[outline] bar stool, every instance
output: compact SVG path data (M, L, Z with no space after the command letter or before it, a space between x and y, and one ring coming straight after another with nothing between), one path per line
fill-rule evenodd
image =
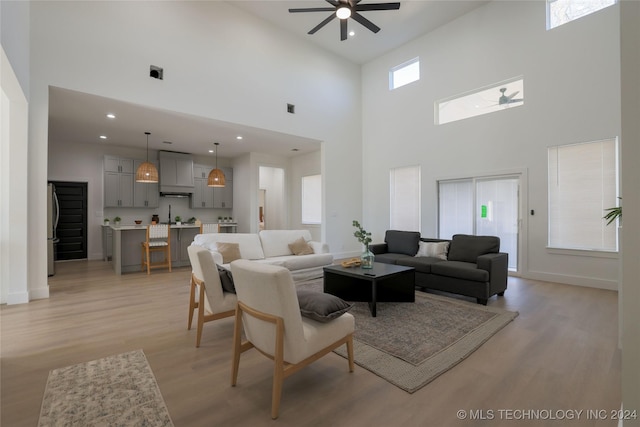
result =
M170 225L168 224L147 225L146 237L146 241L141 242L141 270L147 269L147 274L149 275L152 268L168 267L171 273L171 255L170 232ZM151 263L151 252L164 252L164 260L161 262Z
M200 234L217 233L219 233L219 224L215 223L202 223L200 227Z

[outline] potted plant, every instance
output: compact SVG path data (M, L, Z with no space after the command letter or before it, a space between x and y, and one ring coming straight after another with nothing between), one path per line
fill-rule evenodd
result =
M225 216L224 218L224 222L228 222L228 217Z
M607 220L607 225L611 224L613 222L617 219L622 217L622 206L616 206L618 207L608 208L604 210L608 213L602 218ZM621 202L622 197L618 197L618 198Z
M218 216L218 221L219 223L222 222L223 218L222 216Z
M197 219L195 217L191 217L187 222L189 224L193 224L195 223Z
M105 226L109 226L110 224L110 219L108 218L104 218L104 224Z
M181 216L177 215L175 217L176 225L181 225Z
M119 226L121 221L121 218L118 216L117 215L114 219L114 222L116 226Z
M361 256L361 267L367 269L373 268L374 259L374 255L369 249L369 245L372 241L371 234L372 233L365 231L358 221L354 220L352 224L356 229L354 235L360 243L364 244L364 250Z

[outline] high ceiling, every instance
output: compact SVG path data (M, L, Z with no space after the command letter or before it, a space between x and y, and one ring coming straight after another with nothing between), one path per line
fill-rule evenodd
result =
M268 147L268 153L288 157L319 150L319 141L312 140L249 127L142 106L116 100L59 88L51 88L49 119L49 140L54 143L60 141L105 143L96 136L107 133L110 145L146 147L146 138L141 129L150 130L149 148L153 150L169 150L204 155L203 146L214 145L210 135L216 135L220 145L220 156L231 158L247 152L262 152ZM403 0L399 10L360 12L364 16L382 29L376 34L349 18L348 28L356 33L344 41L340 41L339 19L334 19L312 36L306 33L329 16L331 12L289 13L288 8L332 7L326 0L242 0L227 2L269 22L294 37L299 37L358 64L362 64L419 36L435 29L487 2L479 0ZM387 0L361 0L361 4L384 3ZM110 112L119 116L114 120L106 120L105 115ZM239 135L243 136L242 140L235 139Z

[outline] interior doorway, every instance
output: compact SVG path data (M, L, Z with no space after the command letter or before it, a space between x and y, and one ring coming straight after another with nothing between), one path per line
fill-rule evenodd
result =
M87 259L87 183L59 181L50 181L54 184L59 204L60 213L55 235L59 238L57 245L56 260L64 260Z
M266 229L266 214L265 216L266 208L266 190L261 188L258 192L258 230L260 231Z
M258 197L264 196L263 204L257 206L263 206L264 229L287 229L288 221L288 214L285 187L285 172L283 168L263 166L259 166L259 192Z

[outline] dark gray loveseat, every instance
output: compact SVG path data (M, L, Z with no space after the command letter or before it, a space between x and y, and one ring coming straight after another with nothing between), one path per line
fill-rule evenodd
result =
M508 254L499 252L500 246L500 238L493 236L479 236L459 234L453 236L451 240L422 238L418 232L387 230L385 236L385 243L371 244L370 249L375 255L375 261L413 267L415 268L415 283L417 287L454 293L476 298L478 303L486 305L489 298L494 295L503 295L507 287L508 263ZM449 245L445 253L443 249L447 246L446 241Z

